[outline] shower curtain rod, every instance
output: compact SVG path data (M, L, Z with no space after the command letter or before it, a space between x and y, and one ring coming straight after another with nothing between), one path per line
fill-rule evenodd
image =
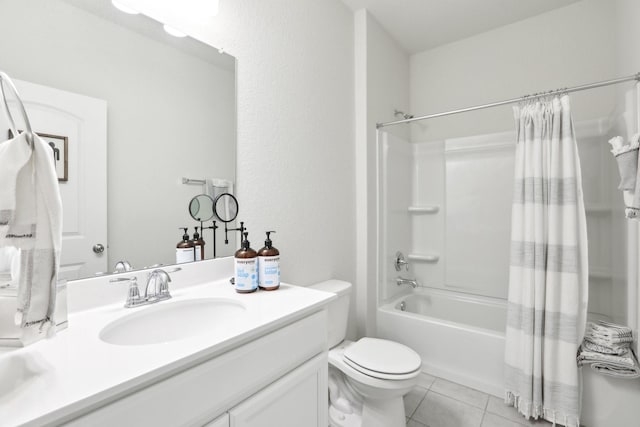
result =
M640 72L633 75L599 82L561 89L552 90L547 92L537 93L507 100L460 109L406 119L376 124L377 129L388 126L405 123L410 123L416 121L440 117L477 110L521 102L527 100L535 99L552 95L568 93L612 85L634 80L640 83Z

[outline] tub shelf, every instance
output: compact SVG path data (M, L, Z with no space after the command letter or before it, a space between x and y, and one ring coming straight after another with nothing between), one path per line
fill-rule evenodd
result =
M407 257L410 261L420 262L431 263L437 263L439 260L439 255L431 254L408 254Z
M414 214L434 214L439 212L439 206L435 205L416 205L414 206L409 206L408 209L409 213Z

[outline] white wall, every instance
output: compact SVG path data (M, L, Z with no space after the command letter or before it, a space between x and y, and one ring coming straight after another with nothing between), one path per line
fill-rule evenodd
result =
M375 319L378 259L376 251L377 219L376 156L376 123L393 120L394 109L408 111L409 97L409 57L366 10L360 10L355 13L356 51L356 181L357 206L356 204L358 253L357 260L357 307L358 335L375 335ZM398 127L393 131L402 138L408 139L408 127Z
M333 277L355 281L355 244L354 103L354 70L353 15L341 1L289 0L270 1L250 0L220 2L220 13L216 18L198 23L196 17L169 16L151 1L130 0L126 2L214 46L223 48L237 58L238 152L237 174L240 215L250 229L252 246L261 246L263 230L277 230L272 240L282 253L282 279L287 282L304 285Z
M527 94L608 79L616 76L615 36L614 27L615 10L607 0L585 0L556 10L459 41L411 56L411 109L413 114L423 115L513 98ZM509 106L430 120L412 128L413 142L498 132L513 129L513 117ZM575 119L584 120L606 115L613 108L615 89L604 89L572 94L572 107Z
M175 258L175 246L182 236L178 226L189 226L190 235L196 223L189 217L187 209L189 199L202 192L202 187L182 185L181 177L235 179L235 77L233 68L223 68L57 0L1 0L2 16L13 16L0 27L0 67L15 78L106 100L108 110L107 148L108 188L108 243L111 268L118 260L125 259L137 268L158 263L171 263ZM71 170L69 180L78 180L77 170ZM35 131L48 132L35 124ZM211 233L204 237L211 243Z

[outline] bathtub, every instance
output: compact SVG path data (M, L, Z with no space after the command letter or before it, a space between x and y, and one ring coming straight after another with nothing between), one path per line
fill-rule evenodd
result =
M395 299L379 307L377 313L377 326L378 336L405 344L419 353L422 359L422 369L425 373L452 381L500 397L504 395L503 378L503 368L506 315L506 300L466 294L454 291L422 287Z

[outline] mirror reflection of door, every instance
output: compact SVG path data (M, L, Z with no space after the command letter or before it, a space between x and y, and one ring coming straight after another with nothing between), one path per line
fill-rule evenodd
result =
M63 206L63 230L60 278L71 280L82 277L92 276L96 272L108 271L107 260L106 148L107 106L106 101L15 79L14 80L36 132L67 136L69 143L68 165L71 175L68 181L59 183ZM100 244L106 249L101 253L94 252L93 246Z

